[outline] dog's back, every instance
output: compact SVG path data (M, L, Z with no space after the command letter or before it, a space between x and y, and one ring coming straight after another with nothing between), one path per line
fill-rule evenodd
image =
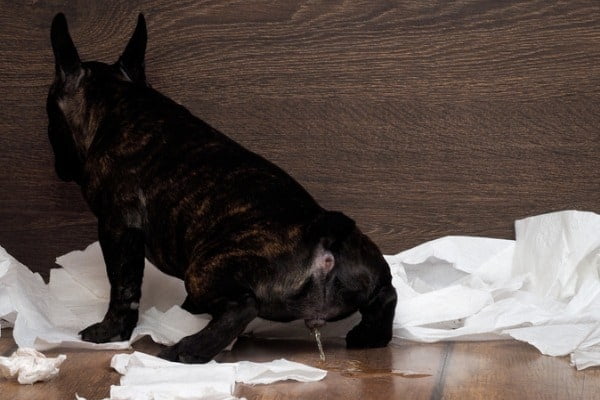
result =
M104 79L99 79L86 88L86 103L91 115L97 115L98 130L89 149L85 167L89 174L85 195L97 215L114 208L121 210L134 226L141 228L146 233L148 256L161 268L182 278L193 258L201 258L215 252L248 250L270 261L298 245L305 227L324 211L300 185L281 169L258 155L247 150L191 114L184 108L151 88L115 79L104 66L92 65L94 69L105 70Z

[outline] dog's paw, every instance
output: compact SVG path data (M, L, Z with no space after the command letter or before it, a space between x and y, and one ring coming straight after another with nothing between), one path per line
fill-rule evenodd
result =
M386 347L391 339L391 332L383 332L380 330L367 329L359 324L349 331L346 337L346 342L347 348L354 348L358 349L365 348L375 348Z
M161 351L159 353L157 356L163 359L174 362L179 362L179 354L178 347L179 346L175 345L173 346L169 346L165 348Z
M129 340L133 330L137 322L137 316L134 318L123 318L117 321L105 318L103 321L92 325L79 332L83 341L98 343L105 343L114 340Z
M212 360L213 355L204 354L197 352L193 352L184 350L180 344L175 344L177 345L167 347L161 351L157 356L166 360L174 362L189 363L206 363Z
M98 343L103 343L111 341L115 337L120 334L118 326L107 321L103 321L92 325L79 332L81 336L82 340L89 342Z

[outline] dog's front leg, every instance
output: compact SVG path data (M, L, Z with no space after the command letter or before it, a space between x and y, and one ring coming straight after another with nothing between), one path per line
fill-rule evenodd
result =
M137 323L139 302L141 295L141 286L144 264L144 235L140 229L128 227L121 227L117 224L106 221L99 221L99 239L102 250L111 287L109 308L104 318L101 322L92 325L80 332L82 340L98 343L107 342L116 337L125 340L129 339L133 330Z

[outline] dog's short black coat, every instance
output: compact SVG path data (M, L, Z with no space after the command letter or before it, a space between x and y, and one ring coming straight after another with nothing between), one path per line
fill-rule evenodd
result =
M391 339L396 297L389 268L376 245L359 231L352 220L341 213L326 211L291 177L275 165L242 147L149 86L145 79L144 60L147 37L144 17L140 14L135 31L119 60L112 65L96 62L82 62L70 37L64 15L59 13L52 22L51 40L54 53L56 74L47 99L48 135L55 154L55 165L58 176L65 181L73 180L80 185L85 199L98 219L98 233L111 285L110 304L104 320L81 331L84 341L105 342L115 337L128 339L136 324L145 256L165 272L184 280L188 295L183 305L189 311L210 313L213 319L205 329L164 350L161 354L164 358L188 362L205 362L211 359L243 331L248 323L257 316L276 321L304 320L311 329L360 311L363 319L346 336L347 347L377 347L387 345Z

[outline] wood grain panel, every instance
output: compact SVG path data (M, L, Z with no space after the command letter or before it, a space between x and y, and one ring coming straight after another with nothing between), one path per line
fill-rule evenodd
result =
M467 234L512 238L514 219L545 212L572 208L600 211L598 170L600 165L600 7L597 1L463 1L447 3L428 1L262 1L220 0L194 1L37 1L17 2L2 0L0 18L0 179L0 245L35 270L46 274L55 257L73 248L82 248L95 238L94 220L74 185L59 182L52 171L52 153L46 136L45 97L53 72L48 26L56 11L66 12L74 39L83 58L114 62L132 31L138 11L146 12L149 32L147 71L151 83L233 138L284 167L327 207L346 211L389 254L445 234Z

